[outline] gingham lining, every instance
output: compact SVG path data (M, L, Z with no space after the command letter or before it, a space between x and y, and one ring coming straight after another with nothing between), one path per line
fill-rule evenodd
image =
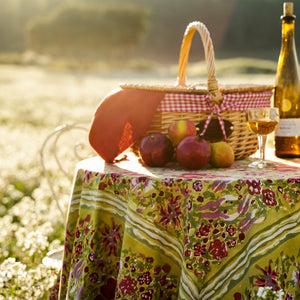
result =
M211 111L215 110L211 99L209 95L186 94L184 93L166 93L164 98L161 102L157 110L161 112L196 112ZM223 94L223 100L221 106L216 110L221 111L228 110L237 111L241 111L245 110L249 108L262 107L270 107L270 99L272 95L272 91L255 92L235 93L227 94Z

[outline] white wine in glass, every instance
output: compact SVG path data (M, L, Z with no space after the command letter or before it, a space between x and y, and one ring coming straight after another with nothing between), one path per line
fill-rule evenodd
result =
M267 135L274 131L279 121L279 112L278 108L266 108L255 108L246 110L246 122L248 127L253 133L257 135L260 155L259 161L254 162L249 165L249 167L264 168L272 165L265 160L265 148L267 137Z

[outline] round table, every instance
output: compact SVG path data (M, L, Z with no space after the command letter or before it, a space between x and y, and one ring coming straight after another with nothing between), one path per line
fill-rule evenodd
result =
M59 287L59 299L198 299L205 300L220 299L224 300L253 299L261 299L268 294L285 299L300 299L300 168L300 160L284 160L276 159L275 167L259 170L247 167L248 163L256 158L236 161L232 167L224 169L209 168L193 171L181 169L177 164L171 164L164 168L150 168L142 165L136 157L129 154L127 159L114 164L105 163L98 157L85 160L78 164L71 197L66 228L63 263Z

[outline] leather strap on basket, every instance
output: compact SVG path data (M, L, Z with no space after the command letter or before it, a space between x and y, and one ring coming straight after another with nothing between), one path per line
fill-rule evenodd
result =
M215 60L213 44L211 39L210 34L205 25L200 22L197 21L190 23L186 29L183 39L180 52L178 73L177 82L178 86L186 86L186 70L192 39L196 30L199 32L204 47L206 64L207 66L207 74L208 78L207 85L208 91L212 99L216 105L220 105L223 98L221 93L219 90L218 83L216 77L215 64Z

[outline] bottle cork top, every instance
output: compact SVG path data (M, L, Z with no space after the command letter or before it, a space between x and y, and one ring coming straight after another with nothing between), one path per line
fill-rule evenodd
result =
M286 16L293 16L293 2L284 2L283 7L283 15Z

